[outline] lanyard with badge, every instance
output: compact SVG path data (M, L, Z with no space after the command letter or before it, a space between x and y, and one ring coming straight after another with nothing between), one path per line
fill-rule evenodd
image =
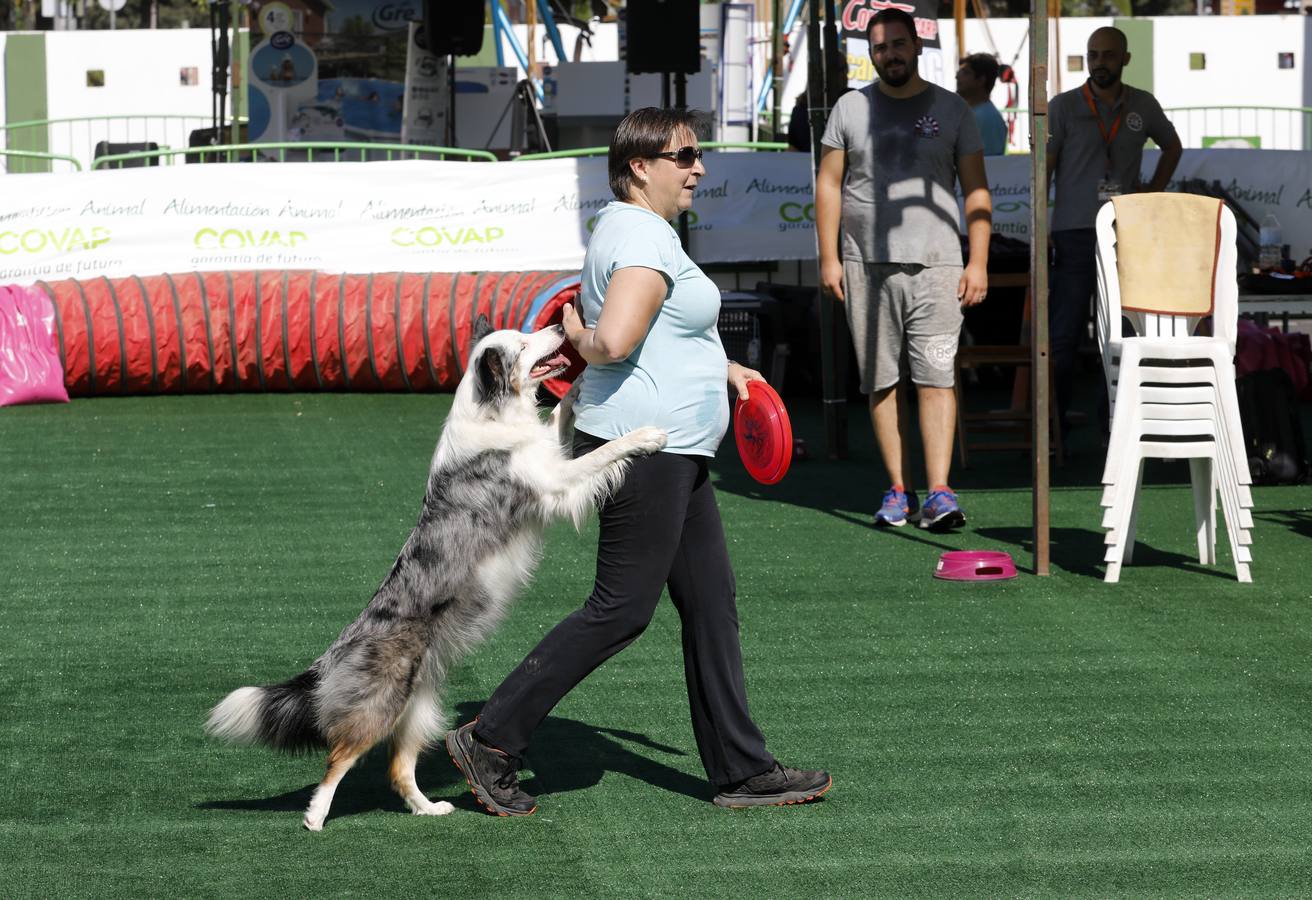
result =
M1097 195L1100 204L1122 193L1121 185L1111 175L1112 162L1111 157L1112 145L1121 125L1123 113L1118 114L1109 129L1104 123L1101 115L1098 110L1091 90L1087 82L1082 87L1082 94L1094 117L1105 145L1106 153L1106 166L1103 178L1098 182Z

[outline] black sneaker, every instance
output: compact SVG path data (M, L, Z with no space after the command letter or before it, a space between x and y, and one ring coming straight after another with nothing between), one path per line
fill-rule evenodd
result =
M447 733L446 743L449 754L459 770L464 774L477 801L490 812L500 816L528 816L536 810L536 799L520 788L517 775L519 764L517 759L478 740L473 733L476 720Z
M829 773L822 771L807 771L784 767L777 762L771 770L722 789L712 800L716 805L727 808L798 804L813 800L827 791L833 785Z

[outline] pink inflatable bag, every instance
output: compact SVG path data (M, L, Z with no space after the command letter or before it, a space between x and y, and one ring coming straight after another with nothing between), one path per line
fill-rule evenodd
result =
M36 289L11 285L0 287L0 406L47 402L68 402L63 369L56 343L54 324L55 309L45 293Z

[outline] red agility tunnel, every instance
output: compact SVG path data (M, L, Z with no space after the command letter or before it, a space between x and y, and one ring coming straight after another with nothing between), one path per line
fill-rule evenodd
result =
M243 391L453 391L465 369L476 321L485 315L493 328L533 331L560 321L562 306L573 301L579 290L578 274L559 271L342 275L308 271L242 271L38 283L53 301L60 356L70 396ZM565 347L573 362L569 371L545 386L561 397L584 365Z

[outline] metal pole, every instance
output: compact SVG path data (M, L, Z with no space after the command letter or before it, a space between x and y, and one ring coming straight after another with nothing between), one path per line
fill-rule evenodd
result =
M1049 437L1050 409L1048 307L1048 190L1046 148L1048 132L1048 20L1045 0L1034 0L1031 12L1030 35L1030 72L1031 190L1030 257L1032 301L1031 336L1031 369L1034 394L1032 403L1033 493L1033 563L1036 576L1050 575Z
M826 441L826 453L829 458L845 458L847 454L846 404L845 387L838 377L837 314L835 299L819 287L820 282L817 270L817 284L820 330L822 399ZM808 69L807 87L812 154L813 172L818 171L821 142L832 98L828 96L826 70L826 49L822 46L820 0L809 0L809 19L807 31ZM817 269L819 259L817 245Z
M956 71L955 63L966 55L965 42L965 26L964 22L966 14L966 0L953 0L953 12L955 27L956 50L957 60L953 61L952 71Z
M820 33L820 0L808 0L807 45L807 58L808 70L807 87L809 122L812 132L812 151L813 159L818 169L818 150L826 122L826 111L824 107L824 74Z
M447 58L448 113L446 125L446 146L457 147L456 98L456 78L457 56L453 51Z
M1052 52L1049 56L1057 63L1052 73L1054 93L1059 93L1063 90L1062 81L1062 75L1064 67L1064 61L1062 57L1061 42L1061 5L1060 0L1048 0L1048 15L1053 25L1051 29L1053 42Z
M527 4L526 31L527 78L531 81L535 80L536 56L536 41L537 7L533 0L529 0Z
M231 28L229 40L230 55L229 84L233 92L231 108L232 112L229 143L242 143L240 128L238 121L238 105L239 97L237 92L245 89L246 84L243 73L243 68L246 63L246 55L242 53L241 30L249 7L240 3L237 8L237 14L229 16ZM234 47L238 55L237 65L235 69L230 62ZM241 103L241 113L247 112L248 103ZM219 143L224 143L222 135L218 134L215 139ZM235 84L233 78L234 73L236 77ZM244 46L249 47L249 42Z
M771 120L772 140L780 141L781 97L784 83L783 74L783 55L782 0L772 0L772 101Z
M678 109L687 109L686 91L687 85L687 75L684 71L675 72L673 77L674 89L674 107ZM685 252L689 252L690 236L690 222L688 212L684 211L679 214L678 221L678 229L681 245ZM670 80L670 73L662 73L662 79L667 99ZM664 105L668 106L668 99Z
M539 14L548 38L557 56L557 63L569 61L565 52L559 31L553 13L547 0L537 0Z

